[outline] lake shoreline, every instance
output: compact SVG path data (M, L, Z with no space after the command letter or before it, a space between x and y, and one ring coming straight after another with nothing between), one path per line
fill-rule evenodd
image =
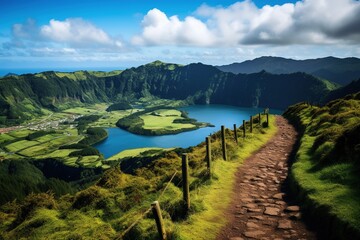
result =
M226 105L211 105L194 105L178 108L189 113L189 117L197 119L200 122L209 122L215 126L213 127L207 127L181 133L168 135L156 136L150 136L138 135L119 128L106 128L109 134L108 138L98 144L94 145L104 156L106 159L124 150L149 147L166 148L186 148L197 145L205 140L205 137L219 130L222 124L229 129L233 129L233 124L237 124L238 127L241 126L243 120L249 120L250 116L264 111L260 108L244 108ZM270 113L275 114L282 114L282 110L270 109Z

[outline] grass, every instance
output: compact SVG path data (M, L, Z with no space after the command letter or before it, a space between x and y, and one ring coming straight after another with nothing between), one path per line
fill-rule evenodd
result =
M298 161L292 166L292 172L295 179L310 199L321 206L326 206L330 208L330 213L335 215L345 222L346 222L360 231L360 192L353 186L345 183L350 180L341 181L339 182L338 178L347 178L356 183L358 177L352 173L354 167L349 163L345 169L343 164L338 164L325 167L317 171L313 171L317 167L310 152L315 139L315 137L303 136L300 149L298 153Z
M21 140L7 145L4 147L10 152L17 152L23 149L25 149L35 145L40 144L36 141Z
M34 140L40 143L42 143L50 141L54 139L55 138L61 137L63 135L61 134L47 134L47 135L37 138Z
M135 157L139 156L148 151L150 151L152 152L150 156L154 156L156 154L162 153L163 151L167 151L172 150L172 148L166 149L160 148L150 147L148 148L142 148L130 149L122 151L119 153L114 155L107 159L109 161L123 159L129 157Z
M24 129L20 129L22 130L17 130L9 132L8 135L9 135L15 138L20 138L28 136L29 134L34 132L35 131Z
M110 112L105 112L99 120L95 122L90 124L90 126L95 127L116 127L116 123L119 119L124 117L130 115L133 110L123 110L119 111L113 111L109 113Z
M43 145L39 145L31 147L30 147L23 150L18 153L24 156L31 157L35 157L41 155L46 154L48 151L47 147Z
M77 151L77 149L61 149L59 150L55 150L55 151L48 154L43 155L40 157L45 158L63 158L68 157L69 154L75 151Z
M83 156L79 162L77 163L80 165L86 167L98 167L102 165L101 161L99 161L99 156L95 155L96 156Z
M192 124L189 124L173 123L174 120L180 118L176 116L158 116L148 115L144 115L140 117L143 119L144 123L143 128L146 129L156 130L160 129L169 130L176 130L193 128L196 126Z
M172 122L176 119L183 119L185 118L181 117L181 113L179 110L171 109L161 109L142 115L141 118L144 122L143 128L145 129L158 130L160 129L165 130L174 130L189 129L197 127L193 124L189 124L175 123Z
M14 137L7 134L0 134L0 144L4 142L9 141L15 139Z
M219 179L213 180L211 185L206 185L197 190L197 192L192 192L192 198L202 202L206 210L193 215L187 220L176 225L181 239L185 240L189 239L215 239L221 228L223 226L228 222L224 213L230 203L233 190L233 186L235 182L235 174L238 168L243 162L247 158L255 151L262 146L275 135L277 129L275 125L271 124L266 134L253 134L245 139L244 142L241 138L240 141L242 148L238 149L236 153L236 160L230 161L223 161L220 159L214 162L214 174ZM270 122L274 123L275 120L273 116L270 116Z
M295 185L299 187L301 194L306 196L307 200L304 205L312 211L316 211L321 208L326 210L321 217L329 220L332 215L342 224L338 224L332 230L337 238L343 238L346 233L348 226L360 235L360 191L358 187L360 183L359 172L359 140L359 130L360 116L359 112L360 106L360 93L348 96L344 99L340 99L333 101L322 107L312 107L305 104L298 104L289 108L285 114L290 119L296 123L304 131L297 154L297 160L292 167L292 180ZM315 215L314 218L319 217Z

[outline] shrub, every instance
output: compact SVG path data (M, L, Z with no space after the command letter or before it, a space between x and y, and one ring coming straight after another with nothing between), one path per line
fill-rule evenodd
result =
M40 208L54 209L57 208L57 204L52 193L40 193L38 194L31 194L26 197L22 203L17 218L16 222L21 222L27 218L29 216L36 210Z
M41 131L37 131L28 135L26 138L28 140L32 140L46 135L55 133L55 131L49 131L39 130Z
M79 143L85 145L92 145L97 143L105 139L108 135L106 131L102 128L96 127L98 128L88 128L86 134L87 132L87 137L80 141Z
M75 144L65 145L62 146L58 148L60 149L82 149L88 147L86 144L76 143Z
M100 187L96 186L92 186L90 187L77 193L74 198L74 203L73 201L72 207L78 209L89 206L89 207L93 206L103 198L103 193L102 195Z
M69 154L69 157L87 156L97 155L100 156L100 152L95 148L91 147L87 147L79 151L75 151Z
M131 109L132 107L128 102L124 101L122 102L116 103L109 106L106 110L108 112L119 110L124 110Z

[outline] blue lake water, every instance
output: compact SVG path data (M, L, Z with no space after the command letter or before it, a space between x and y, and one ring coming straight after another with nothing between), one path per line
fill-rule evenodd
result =
M227 127L232 129L235 122L239 127L242 123L242 120L248 120L251 116L263 111L263 109L255 108L243 108L225 105L194 105L186 107L180 109L189 113L189 117L194 118L201 122L207 122L216 126L214 127L210 127L202 128L192 131L172 135L154 136L144 136L133 134L118 128L108 128L108 138L95 146L104 156L106 158L124 150L129 149L148 147L159 147L163 148L180 147L185 148L197 145L206 139L204 138L212 133L220 130L221 125L225 125ZM273 114L282 114L282 111L272 109L269 111Z

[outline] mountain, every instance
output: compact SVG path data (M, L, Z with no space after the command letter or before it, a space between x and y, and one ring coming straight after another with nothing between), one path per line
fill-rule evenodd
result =
M15 76L18 76L18 74L14 73L10 73L12 72L8 73L3 77Z
M231 72L236 74L241 73L255 73L264 70L271 73L278 74L287 74L297 72L303 72L332 81L341 85L345 85L360 77L360 58L343 58L343 59L332 57L304 60L296 60L277 57L261 57L253 60L245 61L241 63L235 63L228 65L218 66L217 68L225 72Z
M334 90L330 92L324 100L325 103L329 102L336 99L345 97L347 95L355 93L360 92L360 77L358 80L354 81L349 84L345 86Z
M157 61L137 68L132 68L116 73L99 77L91 72L84 71L72 73L45 72L37 74L28 74L15 77L11 76L0 79L0 124L16 123L36 115L40 115L43 108L55 111L64 108L71 103L115 102L121 100L133 100L145 96L155 96L160 98L186 100L191 103L204 104L212 103L217 104L226 104L247 107L267 107L283 109L290 105L300 101L307 101L318 102L335 86L328 82L304 73L280 74L271 74L264 71L252 74L236 74L223 72L215 67L198 63L184 66L173 64L168 64Z

